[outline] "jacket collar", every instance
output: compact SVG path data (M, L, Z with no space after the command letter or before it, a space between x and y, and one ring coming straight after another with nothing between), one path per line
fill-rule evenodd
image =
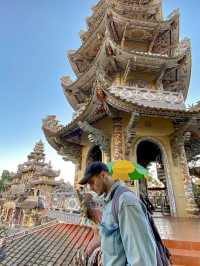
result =
M112 186L109 192L106 194L105 195L104 199L105 203L107 203L112 199L111 195L112 197L112 192L122 183L119 181L115 181Z

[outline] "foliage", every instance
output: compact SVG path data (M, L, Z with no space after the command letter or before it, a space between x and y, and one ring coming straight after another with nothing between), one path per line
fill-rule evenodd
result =
M196 184L193 183L193 191L195 199L196 202L199 208L200 208L200 186Z
M1 173L0 186L0 192L6 191L5 190L6 185L10 183L12 180L13 174L7 170L3 170L2 175Z

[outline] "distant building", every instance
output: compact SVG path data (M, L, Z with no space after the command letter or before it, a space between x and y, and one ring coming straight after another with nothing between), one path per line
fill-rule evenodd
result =
M22 164L19 164L17 172L13 177L12 182L8 185L6 190L1 196L0 202L1 206L0 207L1 223L10 225L11 226L19 225L22 226L31 226L36 225L41 223L43 219L47 216L48 208L50 208L52 204L52 193L55 187L59 185L60 181L55 181L55 178L59 176L60 172L53 170L50 162L46 164L45 160L44 147L41 141L35 144L34 151L28 155L28 160Z

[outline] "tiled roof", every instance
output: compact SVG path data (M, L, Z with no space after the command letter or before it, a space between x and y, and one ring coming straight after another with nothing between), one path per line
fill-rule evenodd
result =
M178 92L163 91L161 90L158 91L147 88L139 88L132 86L112 86L109 90L110 93L124 101L146 107L155 108L160 108L179 111L177 110L185 111L186 109L184 102L184 99L182 93Z
M16 238L6 245L5 251L6 255L5 259L0 263L0 265L5 266L48 266L53 265L58 266L65 265L65 266L69 265L73 266L73 260L77 253L81 250L85 252L91 241L94 237L94 230L90 227L85 226L70 224L59 223L46 227L36 231L31 232L26 235Z
M0 239L8 236L9 232L9 230L5 227L0 227Z

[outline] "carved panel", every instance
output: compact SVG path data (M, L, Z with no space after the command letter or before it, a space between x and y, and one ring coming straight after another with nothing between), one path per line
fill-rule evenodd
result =
M79 164L80 163L82 150L82 146L78 144L72 143L65 141L66 142L62 142L62 145L58 152L58 154L62 155L64 160L67 161L71 161L75 164Z
M187 94L187 93L189 85L191 69L191 55L190 44L190 40L186 38L182 41L174 51L174 56L178 56L182 54L186 54L185 55L178 63L178 67L172 69L168 69L165 74L163 80L163 85L166 90L173 91L182 91L184 98Z
M140 1L140 3L137 1L127 1L122 3L121 1L115 1L112 6L113 9L120 15L125 16L128 18L144 21L156 22L159 20L160 16L160 8L159 4L152 5L147 7L147 4L151 1Z
M192 187L192 182L191 177L189 171L188 164L185 151L184 144L184 137L182 143L182 144L180 147L180 155L181 165L184 177L184 181L185 195L187 203L187 206L186 211L187 211L189 215L194 216L199 213L199 209L196 204L194 200L194 197Z
M194 200L194 197L192 189L192 182L191 177L189 171L188 165L185 148L184 145L184 140L185 140L183 135L176 135L172 140L171 144L172 146L172 152L174 164L177 165L179 161L180 165L180 169L182 169L182 171L184 178L184 186L186 202L187 202L186 210L190 216L192 216L196 215L199 211L198 206L197 208L196 204Z
M168 30L169 31L162 32L159 34L155 41L154 46L152 52L153 50L153 53L165 54L169 55L170 51L170 31Z
M193 160L196 156L200 154L200 139L192 139L192 138L186 143L185 144L185 148L187 160L189 162Z
M80 127L83 131L88 133L88 138L91 143L95 143L97 145L109 156L110 154L110 142L109 137L104 134L103 131L100 130L92 126L87 122L86 121L84 122L80 122L78 123Z
M113 159L115 160L119 160L123 159L123 131L122 122L122 118L113 118L113 151Z
M130 153L133 140L135 138L136 134L135 128L139 119L139 114L135 113L134 112L131 116L127 129L126 137L125 150L125 155L127 158L127 160Z
M108 90L116 96L122 98L120 99L124 100L141 105L153 107L165 108L172 109L180 109L184 110L185 108L184 99L182 94L180 93L166 91L156 90L151 90L147 88L130 87L120 86L115 87L113 86Z

